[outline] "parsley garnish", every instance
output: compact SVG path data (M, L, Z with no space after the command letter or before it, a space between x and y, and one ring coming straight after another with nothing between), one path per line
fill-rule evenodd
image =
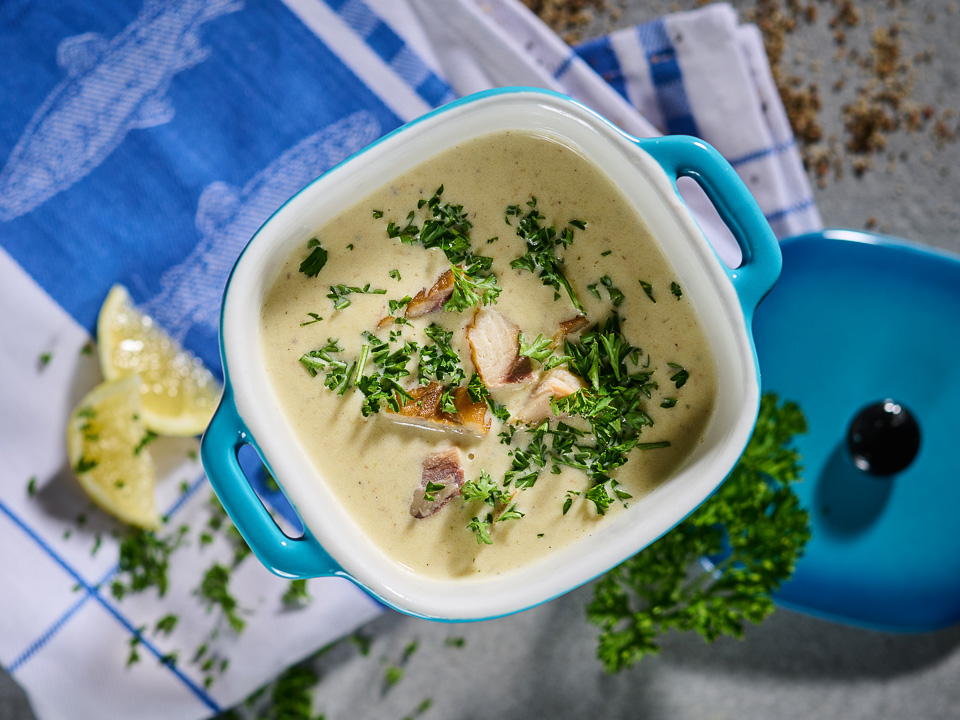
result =
M376 209L372 211L372 215L373 219L379 219L383 217L383 212L380 210Z
M208 611L214 607L219 607L231 628L238 633L244 629L246 622L239 614L237 600L229 591L230 568L219 563L214 563L205 573L195 593L206 602Z
M151 531L138 530L130 532L122 539L119 550L118 577L111 585L111 593L119 601L128 593L136 593L152 587L156 588L159 596L163 597L167 591L169 560L173 552L180 547L188 528L182 525L173 536L162 538Z
M351 303L347 296L351 294L386 294L386 289L371 289L369 282L363 287L349 286L341 284L331 286L327 297L332 300L336 310L342 310L349 306Z
M555 226L544 227L541 223L546 217L536 209L536 198L532 197L526 204L531 208L524 216L522 209L517 205L509 206L505 212L505 220L509 225L511 216L518 217L517 234L526 242L527 252L510 263L513 269L524 269L538 275L545 286L551 287L555 290L554 300L559 299L561 288L565 291L574 307L579 311L583 309L572 288L562 271L563 258L557 256L557 250L567 248L573 242L574 233L568 226L558 233ZM581 229L585 228L585 223L576 219L568 224Z
M147 430L145 434L134 448L134 455L139 455L144 448L158 437L157 433Z
M417 348L416 343L409 341L391 353L388 343L378 339L372 333L366 332L364 336L368 343L364 347L375 368L371 374L362 376L357 371L356 386L365 395L361 410L364 417L378 412L385 402L395 411L400 411L401 401L406 402L413 398L400 384L398 380L410 374L406 367Z
M550 338L544 338L543 334L538 334L537 338L531 343L527 343L526 339L522 331L519 335L519 355L528 357L541 363L545 362L549 358L552 353Z
M671 292L678 300L682 297L682 292L681 288L679 284L675 282L671 282Z
M638 281L645 293L652 302L656 303L656 300L654 296L653 291L651 284L643 280Z
M300 323L300 327L303 327L319 322L324 319L316 313L310 312L306 314L313 319Z
M290 580L286 591L281 598L284 605L290 607L301 607L309 603L312 599L307 590L307 580L304 578Z
M465 261L463 267L451 264L451 269L454 279L454 286L452 295L444 304L444 309L448 311L462 312L469 308L495 303L502 290L499 285L496 277L490 270L492 263L492 258L481 256L474 256Z
M301 263L298 270L309 277L315 277L325 265L328 259L328 253L322 246L317 238L311 238L307 244L307 248L312 250L309 254Z
M388 273L389 276L394 279L398 281L402 280L400 272L396 269L391 269Z
M449 385L458 386L466 380L465 374L460 362L460 357L453 349L451 345L453 333L445 330L433 322L423 331L434 343L424 345L420 351L420 362L418 372L418 382L424 386L434 379L443 382L449 379Z
M161 633L168 635L174 630L178 622L178 616L174 614L167 614L160 618L156 623L154 631L155 634Z
M467 528L475 533L478 545L483 544L493 545L493 541L490 535L490 528L493 522L492 514L488 513L485 519L481 519L475 516L467 526Z
M428 482L425 488L424 497L424 501L430 503L435 502L437 493L445 489L447 486L441 483Z
M595 585L593 601L586 607L589 620L601 628L596 654L608 671L617 672L660 650L658 637L672 629L697 631L709 642L724 634L742 638L745 621L759 623L773 611L772 594L791 576L810 536L809 516L790 486L801 478L800 454L790 446L796 434L806 432L806 422L799 408L790 402L779 404L776 395L766 393L761 400L756 430L742 457L726 481L703 505L671 532L606 575ZM713 572L690 573L690 567L704 557L720 558Z
M26 487L28 497L34 497L36 493L37 485L37 476L31 476L27 484L27 489Z
M669 362L668 366L675 369L676 371L669 379L674 382L677 389L681 388L686 383L689 378L689 373L680 364Z
M39 370L43 370L51 361L53 356L52 352L44 352L39 356L38 361Z
M665 397L661 400L660 407L669 409L675 406L677 402L677 399L672 397Z
M510 419L510 414L506 407L493 399L478 373L474 373L469 382L467 388L469 396L473 402L485 401L488 406L492 414L504 424Z

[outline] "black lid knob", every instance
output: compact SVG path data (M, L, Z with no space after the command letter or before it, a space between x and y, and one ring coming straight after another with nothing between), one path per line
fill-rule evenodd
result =
M847 445L853 462L861 471L878 476L889 476L902 471L910 465L918 453L920 445L920 428L913 415L901 404L890 398L863 408L854 418L849 427L847 435Z

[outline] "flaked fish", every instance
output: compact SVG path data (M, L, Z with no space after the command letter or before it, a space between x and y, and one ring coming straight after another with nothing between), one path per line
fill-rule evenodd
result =
M429 429L454 432L468 432L478 435L486 435L490 428L490 420L488 416L486 403L472 401L466 387L459 387L453 390L451 394L456 413L444 412L442 405L443 394L448 389L443 384L434 381L425 386L416 387L408 391L412 398L403 403L398 411L387 408L386 417L392 421L401 424L415 425Z
M519 326L495 310L483 308L476 312L467 330L467 338L471 347L472 360L484 384L489 388L496 388L511 384L522 382L532 376L532 366L530 358L519 355Z
M413 500L410 507L410 513L414 518L422 519L434 514L453 498L460 494L464 481L464 474L461 463L461 453L459 448L453 447L446 450L429 454L423 460L420 485L414 492Z

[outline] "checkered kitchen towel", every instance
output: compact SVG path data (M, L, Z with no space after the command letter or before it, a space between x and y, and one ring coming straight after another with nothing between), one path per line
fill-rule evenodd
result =
M63 436L66 417L80 397L100 380L89 344L99 306L112 283L123 282L137 302L214 370L220 371L216 336L220 298L229 270L247 240L276 207L311 179L386 132L462 94L499 85L535 85L572 94L635 135L684 132L699 135L719 148L742 174L779 236L817 228L819 219L755 28L738 26L732 9L721 4L621 31L571 50L515 0L61 0L4 0L0 6L0 385L0 663L24 687L39 718L202 718L230 706L283 668L375 616L381 608L346 581L310 580L311 604L293 611L280 599L288 585L247 557L229 580L247 628L238 634L194 593L206 568L230 560L232 548L221 532L209 545L199 535L211 522L210 490L195 458L196 440L159 440L151 447L161 473L157 497L169 517L167 536L184 524L191 528L171 559L169 591L161 598L155 589L118 599L111 593L123 531L86 501L67 467ZM172 632L155 629L157 620L171 613L180 618ZM141 661L126 667L132 651Z

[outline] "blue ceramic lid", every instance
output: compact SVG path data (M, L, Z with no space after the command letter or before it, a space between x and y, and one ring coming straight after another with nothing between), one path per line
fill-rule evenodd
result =
M754 330L764 390L798 402L808 418L809 433L797 439L806 472L796 491L811 514L812 538L792 580L781 589L777 599L782 605L838 620L886 630L925 631L960 622L960 259L875 234L843 230L828 230L783 241L783 276L756 312ZM880 428L877 442L864 456L850 454L848 435L861 442L882 414L899 426L908 412L919 426L919 448L911 462L911 432ZM907 467L892 474L874 475L856 467L869 465L870 453L878 465L890 459ZM876 404L872 416L862 409ZM850 429L859 414L861 423Z

